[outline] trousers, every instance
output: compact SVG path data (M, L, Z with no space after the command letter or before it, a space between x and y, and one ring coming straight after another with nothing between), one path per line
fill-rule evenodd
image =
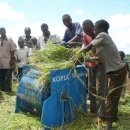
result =
M89 97L90 99L90 112L95 113L97 113L100 118L105 117L106 112L105 109L105 100L102 99L104 99L106 95L106 91L108 86L107 84L108 84L107 76L105 72L105 66L101 63L99 64L95 67L89 67L88 80Z
M12 90L12 69L0 69L0 87L2 91L11 92Z
M116 71L110 72L109 71L108 76L110 80L109 79L108 93L106 99L105 105L106 111L106 119L109 121L117 121L118 117L117 118L118 113L118 109L119 101L121 94L123 85L124 85L127 73L127 70L125 65L124 67Z

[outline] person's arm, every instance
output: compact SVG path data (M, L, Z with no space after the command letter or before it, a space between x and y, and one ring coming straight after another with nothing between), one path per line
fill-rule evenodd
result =
M83 31L81 25L79 23L75 23L75 36L70 40L68 41L71 42L79 42L81 39L82 33Z
M67 42L75 42L80 41L81 37L81 35L77 35L75 36L69 41Z
M91 50L93 46L94 45L90 44L80 49L80 52L87 52Z
M104 37L102 34L98 34L96 38L93 40L92 40L90 44L83 48L82 47L80 51L83 52L91 50L93 47L96 48L100 46L102 46L102 44Z
M20 61L21 63L21 58L20 60L18 53L18 52L17 48L14 52L14 60L19 63Z
M12 39L10 37L9 41L10 45L10 53L11 57L10 61L10 65L13 69L15 66L15 65L14 61L15 63L14 58L14 54L16 47L16 45Z
M37 45L36 43L37 49L39 49L40 51L41 47L41 37L39 37L37 41Z
M67 42L68 40L68 36L67 31L65 31L64 36L62 40L62 41Z

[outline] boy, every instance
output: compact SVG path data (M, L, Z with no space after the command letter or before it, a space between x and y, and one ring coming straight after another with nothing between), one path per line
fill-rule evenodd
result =
M89 45L85 47L80 50L81 52L88 51L93 47L97 48L96 49L96 53L102 63L104 64L106 73L107 74L109 79L110 79L108 89L108 94L106 98L106 102L105 106L106 110L106 115L107 125L105 129L106 130L111 130L113 122L117 120L118 119L117 117L119 101L122 89L122 85L124 84L127 72L126 67L122 60L121 60L119 55L118 50L115 44L111 38L108 34L109 25L107 21L103 20L100 20L95 23L95 31L96 37Z
M80 42L81 41L82 29L82 28L78 22L74 23L72 23L72 20L69 14L64 14L62 17L63 24L67 27L62 41L65 42Z
M31 34L31 30L30 27L26 27L24 30L25 36L23 36L24 42L24 46L27 48L32 48L32 45L30 43L30 39L32 38Z
M88 84L89 89L90 107L90 112L93 113L97 114L100 119L104 120L105 118L105 101L101 99L96 98L94 95L101 96L99 97L105 98L107 83L107 77L105 73L105 69L104 65L100 62L95 60L96 61L87 61L86 64L88 68L88 82L89 86ZM84 45L82 46L86 46L89 45L92 40L93 39L95 38L94 29L94 25L92 21L88 19L83 22L83 32L84 30L83 39L83 43ZM97 59L95 52L94 52L90 54L90 60L91 58L95 58Z
M33 49L37 49L38 48L37 45L37 38L33 37L32 37L29 42L30 42L31 45Z
M27 64L27 58L29 55L29 49L24 47L24 39L21 37L20 36L18 40L19 50L15 50L14 57L17 63L18 71L18 76L20 81L23 71L22 73L23 67L23 66Z
M130 69L128 64L127 61L124 61L125 53L123 51L119 51L119 52L121 59L125 64L127 69L128 77L129 79L130 77ZM126 85L125 84L127 84L127 76L126 78L123 88L121 95L121 97L124 97L126 92Z

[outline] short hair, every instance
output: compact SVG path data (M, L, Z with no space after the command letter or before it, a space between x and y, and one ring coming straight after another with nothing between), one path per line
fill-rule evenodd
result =
M120 56L125 57L125 55L124 51L119 51Z
M46 23L42 23L44 24L41 24L41 28L47 28L48 30L48 25Z
M62 20L67 19L68 19L72 20L69 14L65 14L62 16Z
M3 26L2 28L1 26L0 31L2 30L6 31L6 30Z
M19 41L23 41L24 43L24 39L21 35L18 39L18 43Z
M26 27L24 30L26 33L26 31L30 31L31 33L31 31L30 27Z
M98 27L99 28L103 28L104 30L104 32L108 33L108 30L110 26L108 22L105 20L99 20L95 23Z
M36 37L32 37L30 40L32 41L35 46L37 43L37 38Z
M88 20L83 21L83 25L94 26L93 22L91 20L87 19Z

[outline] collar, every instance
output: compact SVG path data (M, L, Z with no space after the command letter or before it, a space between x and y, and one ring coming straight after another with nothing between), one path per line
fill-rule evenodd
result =
M5 40L8 40L7 35L4 39ZM0 37L0 39L3 39L3 38Z
M73 22L71 28L67 28L67 30L72 30L74 28L74 24Z

